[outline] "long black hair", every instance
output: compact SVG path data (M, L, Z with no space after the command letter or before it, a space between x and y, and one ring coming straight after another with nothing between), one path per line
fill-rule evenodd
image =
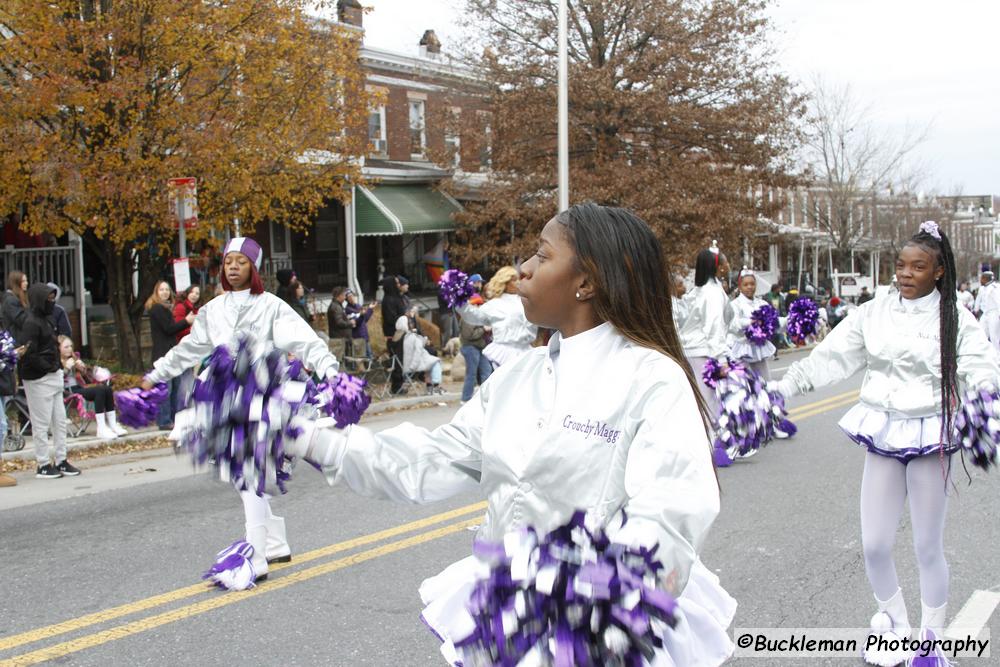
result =
M958 316L956 287L957 281L957 273L953 253L947 235L938 228L931 232L930 224L925 223L918 232L906 243L920 248L936 258L937 266L943 267L943 275L935 282L940 295L940 320L939 327L941 375L940 386L942 401L942 442L950 442L951 438L953 418L958 399L957 386L957 346Z
M700 287L704 285L711 279L716 278L718 271L718 267L721 260L721 254L710 249L703 249L697 254L695 265L695 286Z
M593 306L599 318L612 324L625 337L640 346L655 350L674 360L683 370L693 392L707 431L710 422L709 413L691 369L685 358L680 340L673 323L671 295L673 280L660 243L648 225L630 211L622 208L601 206L590 202L573 206L558 216L557 220L564 226L575 252L577 269L588 277L595 288Z

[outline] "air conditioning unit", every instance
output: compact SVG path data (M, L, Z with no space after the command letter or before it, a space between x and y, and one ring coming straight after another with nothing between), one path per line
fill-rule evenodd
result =
M373 154L387 154L387 139L371 139L372 149Z

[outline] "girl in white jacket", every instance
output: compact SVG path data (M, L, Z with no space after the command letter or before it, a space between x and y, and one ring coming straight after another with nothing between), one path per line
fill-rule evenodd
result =
M908 639L912 632L892 555L897 527L908 499L920 580L921 613L920 640L941 636L945 624L949 577L943 544L951 454L959 448L952 431L955 404L961 387L994 386L1000 373L995 352L971 312L956 303L954 258L947 238L934 222L926 222L900 252L895 265L899 292L882 294L853 311L803 360L792 365L778 386L787 397L846 379L860 370L865 372L859 403L839 423L849 437L867 450L861 493L861 534L866 571L879 608L872 620L872 631L896 639ZM903 661L914 652L870 650L864 656L870 664L889 666Z
M751 323L752 314L767 303L756 295L757 280L753 271L745 267L740 273L737 281L739 293L731 302L732 316L728 329L728 342L733 358L744 363L766 379L771 380L768 361L775 353L775 347L769 339L758 344L746 339L745 330Z
M521 299L518 295L518 271L510 266L500 268L487 284L486 295L489 300L482 306L465 305L459 309L462 320L474 326L490 326L492 330L492 340L483 350L483 354L491 363L495 369L508 362L516 359L529 350L537 335L539 328L527 320Z
M280 298L264 290L258 271L262 260L261 247L251 238L237 237L230 240L224 252L221 282L225 292L201 308L191 328L191 332L166 354L154 363L154 369L147 374L142 384L147 390L157 383L168 381L195 367L219 345L234 345L238 334L252 334L261 355L276 348L293 354L320 377L331 378L337 375L339 363L308 323ZM258 581L267 577L267 563L288 561L291 557L283 518L272 515L268 494L257 496L253 490L241 490L240 494L243 501L245 513L246 541L255 548L252 560ZM175 420L175 434L184 427L184 413L178 413Z
M378 433L354 425L343 431L311 425L286 450L320 466L330 482L342 481L360 494L424 504L476 489L487 497L489 505L478 536L492 541L531 525L541 534L566 523L577 509L585 510L619 542L631 546L660 544L655 556L664 565L662 586L679 596L680 620L654 658L655 665L693 667L722 664L734 648L726 632L736 605L697 557L721 503L706 430L706 414L670 318L670 276L658 241L646 224L625 210L588 204L575 206L546 223L535 255L522 265L519 290L527 317L536 325L557 330L547 347L534 348L497 370L450 423L431 431L407 423ZM443 641L442 652L454 664L463 659L452 643L469 617L464 606L480 565L470 556L425 582L420 591L427 605L422 617Z
M698 383L698 388L714 420L718 412L718 402L713 389L700 380L706 362L712 358L724 365L731 354L727 340L727 324L732 315L727 294L720 281L729 274L729 262L713 241L712 247L701 251L696 258L695 275L695 288L684 297L688 307L687 316L680 329L679 334L684 354Z

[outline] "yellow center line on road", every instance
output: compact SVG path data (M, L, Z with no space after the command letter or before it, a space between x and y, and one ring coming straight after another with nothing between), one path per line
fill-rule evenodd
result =
M47 660L51 660L143 632L219 608L247 600L351 566L444 537L476 525L481 521L476 517L445 526L325 563L313 566L264 583L248 591L221 593L204 600L92 634L3 660L0 665L9 666L33 665Z
M800 421L804 419L824 413L829 412L842 407L850 405L856 402L858 396L847 396L835 403L830 403L815 409L801 411L789 414L789 418L795 421Z
M0 637L0 652L19 646L77 630L215 590L206 583L200 583L58 623L7 637ZM296 555L291 563L271 565L270 571L277 571L340 552L360 547L451 520L472 513L485 511L487 503L479 502L384 530Z
M846 402L857 400L860 394L859 390L852 390L847 392L824 399L789 409L789 417L793 418L798 414L806 412L811 412L823 406L834 404L840 405Z

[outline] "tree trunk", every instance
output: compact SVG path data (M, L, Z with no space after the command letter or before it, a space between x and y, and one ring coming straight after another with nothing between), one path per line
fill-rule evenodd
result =
M135 299L132 290L132 264L129 250L115 251L111 244L105 243L104 254L110 289L109 299L115 322L119 362L123 368L131 372L142 372L149 361L141 359L141 348L139 338L139 317L132 314Z

